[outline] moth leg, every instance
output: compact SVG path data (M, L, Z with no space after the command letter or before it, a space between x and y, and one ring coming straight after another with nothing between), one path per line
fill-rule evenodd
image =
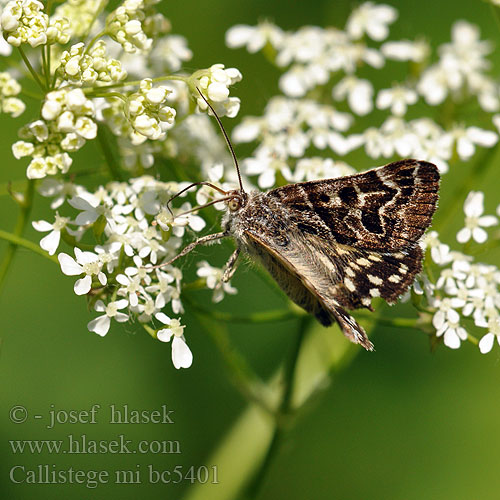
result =
M355 319L351 316L343 309L337 306L331 310L331 311L336 320L339 324L343 334L352 342L362 345L367 351L373 351L374 347L368 338L363 328L357 323Z
M238 247L230 257L225 265L223 274L221 279L221 283L225 283L229 281L232 277L236 271L237 267L236 263L240 253L240 249Z
M174 257L168 261L156 266L152 266L152 268L157 268L169 265L181 257L186 255L199 245L203 245L223 238L230 235L226 232L221 232L212 234L199 238L186 246L181 252Z

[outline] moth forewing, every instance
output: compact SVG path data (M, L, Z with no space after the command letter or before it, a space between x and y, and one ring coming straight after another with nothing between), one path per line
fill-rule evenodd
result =
M270 273L290 299L313 315L326 327L336 320L345 336L369 350L374 349L364 331L344 309L370 308L373 297L381 297L393 304L408 288L421 268L422 252L419 245L419 239L430 224L437 204L439 184L439 174L436 166L430 163L416 160L404 160L351 176L287 185L265 193L253 192L247 194L237 210L229 210L223 222L224 230L235 238L239 248L259 260Z

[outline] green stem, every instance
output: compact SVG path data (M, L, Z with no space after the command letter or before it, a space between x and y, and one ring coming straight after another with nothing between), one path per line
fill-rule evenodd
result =
M7 232L0 229L0 239L7 241L16 246L23 247L48 259L57 264L59 264L56 257L50 255L38 245L26 239L16 235L12 233Z
M256 498L262 487L269 472L272 463L280 448L287 431L287 426L288 418L292 411L291 407L291 403L294 386L296 368L299 357L300 350L304 340L310 317L304 317L300 322L299 331L297 335L289 358L284 369L284 387L278 413L276 417L274 432L266 454L255 475L248 488L245 496L249 498Z
M45 93L47 89L45 87L39 77L39 76L32 66L29 60L21 47L19 45L18 50L25 64L33 78L42 90Z
M24 201L20 208L20 210L16 224L13 233L5 233L5 235L9 235L10 241L2 261L0 264L0 290L1 290L11 263L17 250L19 242L13 241L14 236L20 238L27 224L32 205L34 194L35 181L31 180L27 183Z
M84 52L84 56L88 54L89 51L95 43L97 41L103 36L107 33L105 32L107 31L103 30L102 31L95 35L90 41L87 45Z
M134 81L128 81L120 82L113 84L101 86L95 89L91 87L86 89L82 89L84 93L88 94L96 90L100 91L108 89L125 87L132 86L139 86L142 80L136 80ZM189 77L185 77L176 75L164 75L166 76L157 77L151 79L153 83L164 81L175 80L180 81L187 82L188 78Z
M49 70L47 57L46 50L50 50L48 46L42 46L41 48L43 73L45 78L45 85L46 89L50 89L50 70Z
M239 323L263 323L284 321L294 319L300 316L299 312L291 309L287 310L275 310L259 312L248 315L235 315L231 313L206 309L191 301L192 306L201 313L208 316L217 321Z
M121 181L123 180L120 168L120 166L116 160L110 147L110 144L106 136L107 136L106 132L102 126L98 127L97 139L105 159L106 164L108 168L112 179L116 180Z
M467 336L467 340L476 346L479 344L479 340L474 336L468 333Z
M418 329L418 319L414 318L405 318L401 317L391 318L385 318L378 316L373 315L373 313L368 314L360 313L356 313L355 316L374 323L386 326L390 326L396 328L405 328Z
M146 324L145 323L141 323L141 325L144 329L153 339L157 339L157 337L156 330L155 330Z

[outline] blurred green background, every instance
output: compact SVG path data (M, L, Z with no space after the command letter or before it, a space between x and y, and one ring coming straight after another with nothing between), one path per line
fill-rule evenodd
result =
M104 339L86 330L90 316L83 299L73 295L73 279L63 276L56 265L22 248L17 253L0 300L1 362L2 476L0 482L0 498L11 499L135 498L176 499L186 494L190 484L151 484L146 480L148 464L156 470L217 465L220 484L233 479L248 457L248 445L258 438L259 428L251 429L236 447L231 463L214 463L212 455L247 406L232 384L220 354L188 307L186 335L195 358L190 370L175 371L170 360L170 346L154 341L137 325L114 325ZM500 495L500 348L485 356L469 343L457 351L441 348L431 354L425 334L380 327L375 334L376 353L361 352L333 380L320 399L295 425L270 468L259 498L370 500L374 499L419 500L423 499L496 500ZM185 0L181 2L162 2L162 9L173 24L173 32L185 35L195 56L187 67L197 69L219 62L241 69L244 79L232 92L242 98L241 115L260 113L269 97L277 92L276 74L260 56L224 48L224 32L236 23L252 24L267 17L286 30L309 24L342 26L356 2L311 0L307 2L263 1L242 2ZM413 1L389 2L398 8L400 17L391 30L391 39L411 38L424 33L434 46L449 40L452 21L464 18L481 26L482 37L498 43L500 31L488 4L481 1ZM181 454L97 454L85 455L13 453L7 441L14 439L65 439L70 434L96 440L115 439L122 433L129 440L179 440ZM291 321L268 325L228 325L232 342L264 378L271 375L289 353L299 326ZM142 470L141 484L106 484L90 490L83 485L14 485L8 478L8 471L17 464L33 470L40 464L86 470ZM263 311L282 304L248 266L242 266L233 281L240 293L227 299L216 308L238 312ZM175 424L109 425L109 405L152 411L167 405ZM3 162L0 182L23 180L25 167L11 157L9 149L24 118L13 120L0 119ZM49 410L89 410L93 404L101 405L96 424L66 424L47 429ZM469 188L485 190L487 212L491 214L498 201L498 167L480 184ZM6 195L0 197L1 228L12 229L18 210ZM226 246L199 250L212 263L222 262L232 248ZM20 404L30 412L26 424L13 424L9 419L9 409ZM37 218L49 217L46 201L37 197L34 212ZM462 220L461 209L446 234L450 243ZM451 193L452 176L444 178L443 199ZM26 237L37 243L41 236L29 227ZM210 293L199 294L199 300L210 308ZM498 253L486 255L485 260L498 264Z

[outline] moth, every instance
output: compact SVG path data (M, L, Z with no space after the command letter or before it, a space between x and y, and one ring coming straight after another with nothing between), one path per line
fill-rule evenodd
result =
M381 297L392 305L408 289L421 269L423 255L419 240L430 224L437 206L440 177L437 167L431 163L410 158L357 174L338 178L305 182L287 185L264 192L244 190L236 158L225 132L222 128L235 162L239 180L239 189L225 191L207 182L197 183L211 186L225 196L202 206L222 201L226 202L226 212L222 220L222 231L202 237L191 243L167 264L188 253L201 244L208 244L222 238L233 237L237 247L225 267L222 280L227 282L233 275L241 251L260 262L290 299L315 317L325 327L337 322L345 337L371 351L373 347L364 330L347 311L360 308L372 310L372 298Z

